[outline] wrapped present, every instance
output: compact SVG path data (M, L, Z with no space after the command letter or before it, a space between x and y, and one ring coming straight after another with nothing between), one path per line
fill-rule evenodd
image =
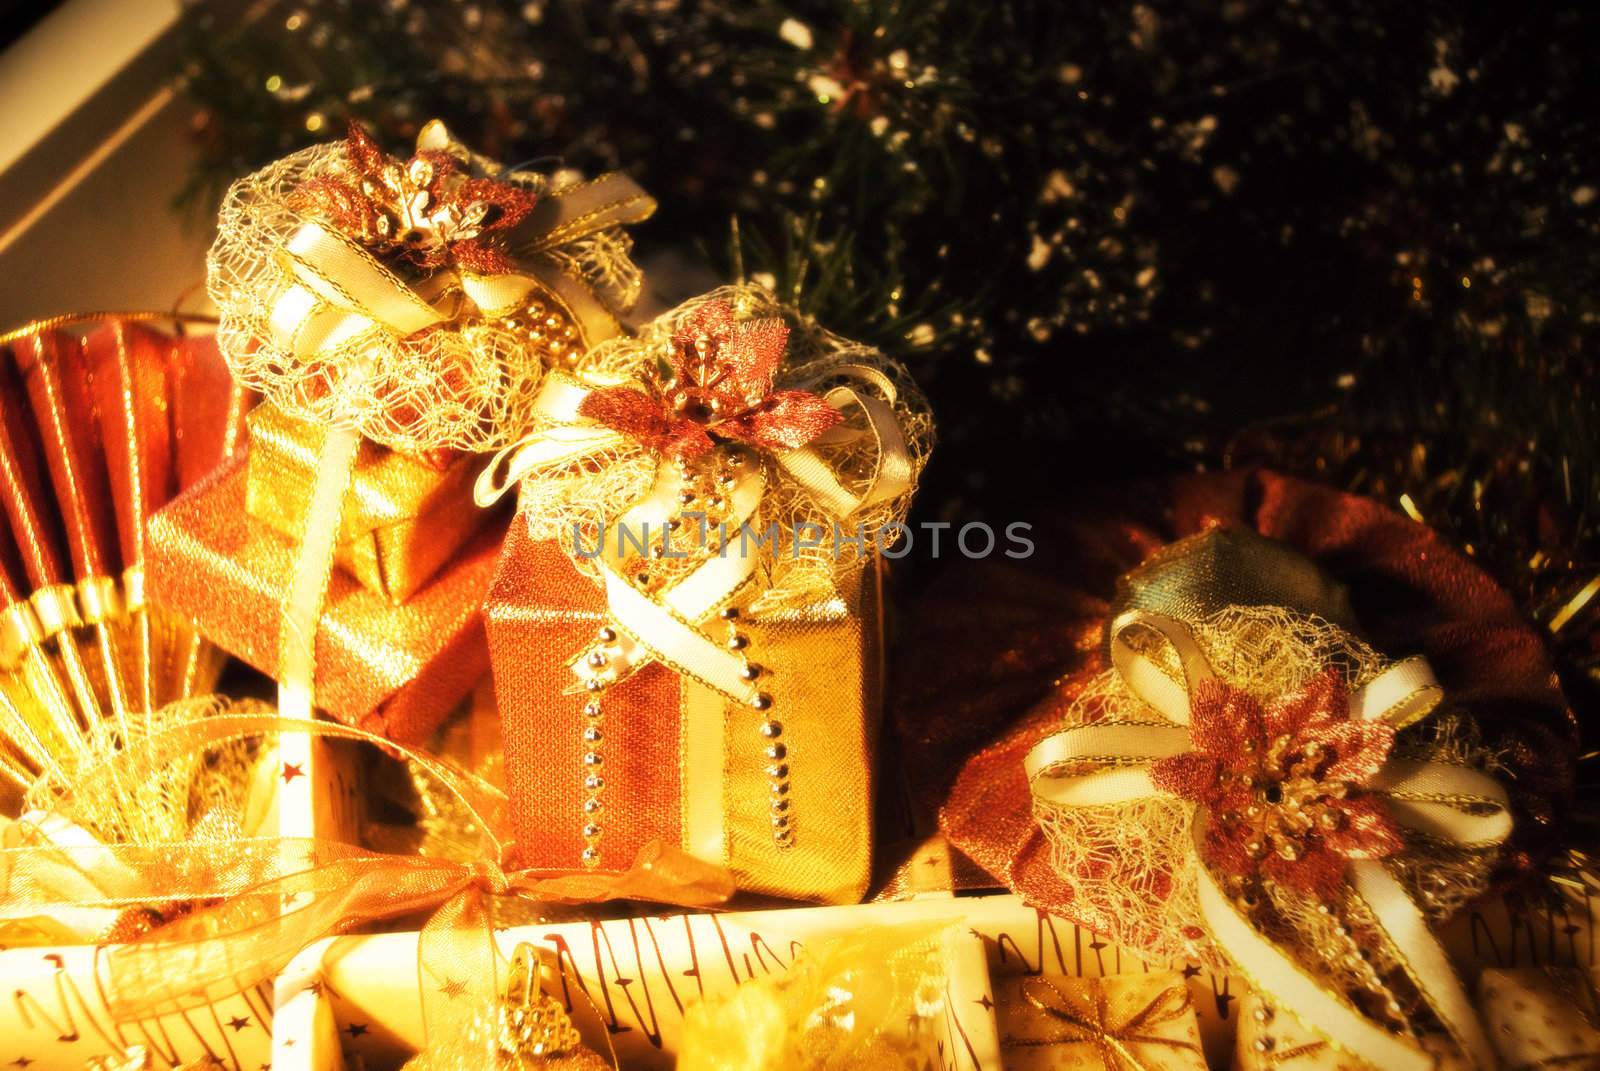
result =
M387 449L368 439L358 445L336 539L334 563L366 587L399 604L408 599L455 557L476 533L492 523L495 514L473 508L471 485L478 467L471 455L448 451L420 454ZM249 439L245 509L251 516L285 537L296 537L301 508L311 492L326 430L270 404L256 407L248 417Z
M247 472L225 472L152 526L162 568L155 584L222 644L277 677L283 714L308 718L316 704L343 718L418 739L464 694L483 665L475 611L483 592L480 550L472 536L492 523L461 502L473 453L509 445L533 423L532 402L549 367L568 367L592 344L615 335L640 286L623 225L649 217L654 201L617 174L586 182L506 168L463 147L435 121L424 126L409 160L389 156L355 126L344 142L305 149L235 183L225 198L208 264L208 289L220 312L219 347L239 381L264 393L270 408L255 420ZM368 589L368 599L342 583L347 575Z
M539 951L544 990L565 1009L589 1045L604 1054L608 1041L626 1071L664 1071L676 1067L818 1067L888 1070L905 1064L872 1058L885 1053L938 1056L912 1067L938 1067L956 1071L1003 1071L982 947L1000 932L1022 929L1036 921L1035 913L1011 896L975 898L963 906L948 900L603 918L552 919L499 930L495 942L504 956L526 941ZM433 980L415 969L424 933L361 934L336 938L326 949L319 981L346 1043L346 1058L370 1066L397 1066L412 1052L434 1048L435 1028L414 1014L420 997L426 1002ZM765 1065L737 1061L751 1053L802 1055L816 1064L788 1061ZM880 956L879 976L895 985L869 985L858 954ZM288 1052L278 1071L313 1071L302 1053Z
M596 751L582 727L590 694L571 695L567 658L537 657L535 651L578 651L609 621L605 599L552 541L535 542L523 523L513 523L485 609L505 743L507 785L517 802L513 812L519 857L529 865L570 866L592 848L602 869L626 867L645 844L662 839L732 867L743 888L828 901L856 901L865 890L871 849L873 714L879 694L876 574L857 575L845 593L765 619L749 614L740 625L759 647L769 687L793 702L776 744L758 735L759 718L737 736L727 729L743 712L705 685L660 665L645 667L607 693L604 744L605 838L586 837L589 756ZM810 774L783 783L784 812L807 834L798 852L772 839L773 768L791 755L805 759Z
M489 667L479 606L494 571L499 535L485 530L428 584L399 606L337 569L330 574L316 626L317 704L342 720L412 743L426 738ZM245 460L235 460L155 516L151 522L150 579L155 598L188 616L214 642L269 675L282 676L282 607L297 553L294 544L254 519L245 509L247 481Z
M914 1071L934 1065L947 1032L942 1030L948 979L947 957L951 940L959 940L960 929L947 921L870 927L804 948L783 973L766 976L730 991L705 996L686 1010L678 1071L799 1071L853 1068Z
M1232 963L1278 1004L1324 1029L1360 1060L1387 1068L1432 1067L1433 1057L1415 1044L1419 1020L1433 1019L1480 1066L1493 1064L1488 1040L1445 950L1429 928L1486 888L1494 860L1511 827L1507 791L1485 772L1469 726L1453 715L1431 717L1443 694L1425 658L1386 659L1338 624L1346 609L1312 563L1283 545L1244 531L1210 530L1168 547L1121 581L1107 634L1112 668L1058 712L1066 727L1036 743L1025 760L1037 818L1050 846L1052 870L1071 893L1065 911L1132 947L1224 965Z
M1571 1068L1592 1071L1600 1067L1600 1013L1589 973L1577 968L1486 969L1479 978L1478 997L1492 1039L1506 1067L1517 1069Z
M1206 1067L1196 1015L1184 976L1169 971L1092 979L1035 977L1006 979L996 987L996 1008L1006 1069L1010 1071L1200 1071Z
M598 346L571 375L552 374L538 404L543 422L480 480L480 502L520 483L520 509L485 608L506 744L506 773L519 862L528 867L626 868L644 843L663 841L732 871L741 889L832 902L859 900L869 879L873 759L880 689L876 552L899 522L928 447L929 423L922 399L883 355L824 333L755 287L734 287L686 303L627 338Z
M1377 1067L1353 1056L1290 1013L1275 1008L1271 1002L1258 994L1249 994L1239 1004L1233 1071L1359 1071L1380 1071ZM1430 1033L1419 1040L1421 1048L1435 1058L1437 1071L1470 1071L1472 1064L1454 1048L1448 1038Z

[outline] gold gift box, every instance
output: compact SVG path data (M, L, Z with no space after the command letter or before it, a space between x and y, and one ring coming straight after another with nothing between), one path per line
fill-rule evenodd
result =
M1007 1071L1205 1071L1206 1065L1196 1012L1186 980L1178 972L1155 972L1091 978L1043 976L997 980L995 997L1001 1048Z
M758 731L762 717L659 663L649 664L607 692L605 727L605 833L597 848L601 872L625 871L646 844L660 840L730 869L741 890L830 903L857 902L866 891L871 871L873 764L881 686L878 576L872 569L850 578L837 595L776 613L747 615L741 622L771 693L778 698L790 776L782 795L795 836L787 848L774 841L770 744ZM568 662L608 619L604 596L554 542L535 542L520 515L511 525L484 609L505 741L506 779L519 866L543 869L575 868L585 847L585 692L577 688Z
M394 451L364 438L359 446L349 488L345 495L334 561L367 588L398 604L409 598L451 561L489 520L491 512L477 508L471 497L476 468L472 455L448 453L437 457ZM283 536L298 539L304 503L309 499L326 431L318 425L291 417L276 406L263 403L246 418L250 433L245 502L247 513Z

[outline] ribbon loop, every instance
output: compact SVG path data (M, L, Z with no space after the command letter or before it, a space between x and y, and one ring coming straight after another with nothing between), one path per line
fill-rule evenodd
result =
M1214 673L1202 650L1190 631L1181 621L1165 615L1135 610L1120 615L1111 625L1111 652L1114 665L1133 694L1174 724L1187 725L1189 721L1189 697L1199 682L1213 677ZM1141 629L1154 631L1166 640L1176 652L1183 680L1175 680L1156 662L1133 646L1133 638Z
M1114 670L1133 697L1160 720L1118 719L1080 723L1046 737L1029 751L1024 766L1038 806L1070 808L1128 805L1176 789L1163 779L1174 763L1213 764L1220 760L1191 741L1191 732L1216 733L1214 725L1192 726L1191 703L1199 687L1217 676L1192 628L1179 618L1138 608L1119 614L1110 625L1110 651ZM1336 1043L1376 1066L1401 1069L1432 1067L1432 1058L1410 1041L1377 1024L1311 974L1258 930L1213 872L1205 832L1212 818L1199 802L1191 812L1190 867L1196 876L1201 914L1213 939L1258 987L1326 1032ZM1464 766L1388 757L1385 743L1381 765L1360 787L1361 795L1381 801L1384 813L1406 830L1462 847L1491 848L1504 841L1511 829L1508 794L1493 778ZM1348 887L1363 901L1426 1003L1478 1068L1493 1068L1496 1061L1470 1003L1418 907L1380 859L1352 859L1345 870ZM1383 723L1392 733L1413 723L1437 707L1443 692L1424 658L1411 658L1387 667L1347 697L1345 715L1350 723ZM1178 674L1145 650L1138 636L1152 631L1171 646ZM1353 753L1357 743L1334 744ZM1229 707L1229 717L1250 716Z
M767 485L757 456L741 454L752 461L724 495L728 505L719 538L726 542L714 553L698 547L703 560L665 589L647 593L636 586L633 559L623 551L623 534L636 538L666 531L681 508L684 477L664 458L650 492L602 529L596 558L612 619L622 634L614 641L578 652L570 662L578 686L594 681L608 687L656 660L742 704L757 704L760 691L748 677L744 660L704 634L701 622L735 596L757 572L758 552L748 546L746 529L759 510ZM817 442L836 445L850 437L870 436L873 441L872 460L862 491L849 491L829 461L813 446L770 454L778 468L814 498L835 521L843 521L864 508L905 495L915 480L915 467L893 406L897 393L893 381L880 370L859 364L842 364L828 368L817 382L847 380L823 396L831 407L862 413L864 427L838 426ZM478 477L473 494L478 506L491 506L523 481L548 473L604 464L605 455L625 444L624 436L583 413L584 403L595 391L618 386L622 381L603 374L552 372L541 385L534 408L543 426L494 456Z

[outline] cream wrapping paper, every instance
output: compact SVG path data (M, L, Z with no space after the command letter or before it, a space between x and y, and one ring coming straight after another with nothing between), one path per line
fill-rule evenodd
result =
M1326 1038L1297 1019L1292 1013L1276 1008L1256 994L1250 994L1240 1004L1232 1071L1378 1071L1373 1066L1350 1055L1330 1043ZM1465 1071L1470 1066L1462 1056L1450 1052L1447 1040L1439 1035L1423 1038L1422 1047L1436 1057L1438 1071Z
M153 1019L118 1023L111 1017L102 983L107 947L71 946L52 948L17 948L0 952L0 978L4 984L4 999L0 1001L0 1063L13 1071L82 1071L93 1056L118 1057L133 1044L148 1047L160 1068L211 1056L224 1071L258 1071L272 1060L273 995L264 988L251 990L206 1008Z
M968 961L953 967L946 1067L1002 1071L992 985L1022 976L1098 977L1158 969L1176 969L1187 979L1210 1067L1229 1068L1247 992L1242 979L1214 976L1192 964L1148 964L1082 927L1030 908L1012 895L996 895L770 911L637 917L512 927L496 934L503 953L525 940L560 954L563 980L546 979L546 990L561 998L583 992L600 1009L626 1067L669 1068L687 1000L704 989L723 988L788 965L798 945L847 927L959 914L975 941L951 953ZM31 1062L19 1071L81 1071L86 1059L154 1035L166 1051L188 1060L213 1051L228 1071L261 1071L271 1046L265 1031L251 1034L259 1013L271 1014L270 995L250 993L199 1012L115 1028L95 978L106 948L12 948L0 952L0 974L8 993L0 1005L1 1065L22 1055ZM325 1035L314 1047L282 1030L272 1071L330 1071L336 1067L325 1034L330 1020L347 1062L359 1056L371 1067L402 1060L421 1039L415 932L345 937L326 943L279 978L278 995L289 1021L289 1000L299 1000L292 1020ZM1444 937L1469 977L1484 967L1565 965L1600 971L1600 950L1584 904L1521 906L1495 900L1463 912ZM360 793L342 777L340 756L325 755L316 782L296 778L327 807L351 809ZM227 1024L237 1016L251 1019L236 1031ZM318 835L334 835L331 823L319 822Z
M1597 1071L1600 1067L1600 1014L1590 972L1576 968L1548 967L1485 970L1478 981L1478 997L1493 1041L1508 1071Z
M997 1011L1007 1071L1205 1071L1206 1066L1191 994L1182 975L1171 971L1108 976L1100 979L1032 977L1004 979L997 987Z

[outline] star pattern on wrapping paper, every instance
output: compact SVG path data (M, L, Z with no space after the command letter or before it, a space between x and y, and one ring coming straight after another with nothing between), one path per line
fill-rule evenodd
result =
M587 394L579 413L634 439L650 449L677 456L697 456L713 448L719 441L741 443L772 451L797 449L815 439L843 419L842 414L819 395L798 389L774 389L775 379L787 351L789 327L777 317L738 321L731 304L713 300L696 309L674 336L664 364L639 383L598 388Z
M351 1023L344 1031L352 1038L363 1036L369 1034L369 1028L367 1024Z
M991 1011L995 1005L988 993L984 993L983 997L973 1002L980 1004L986 1011Z
M1390 724L1352 719L1345 679L1335 670L1317 674L1303 689L1263 704L1246 691L1215 679L1202 680L1192 691L1190 712L1192 751L1160 760L1152 766L1152 779L1159 789L1200 804L1209 812L1204 844L1205 859L1231 876L1274 880L1291 889L1331 903L1343 885L1347 860L1384 858L1402 848L1401 834L1379 801L1362 790L1387 761L1396 733Z
M289 784L296 778L305 776L303 769L301 764L291 763L284 763L281 776L284 783Z
M237 1016L227 1021L226 1025L232 1028L236 1033L243 1030L250 1025L251 1021L248 1017Z
M25 1056L20 1056L10 1062L10 1066L16 1067L20 1069L25 1069L35 1061Z

